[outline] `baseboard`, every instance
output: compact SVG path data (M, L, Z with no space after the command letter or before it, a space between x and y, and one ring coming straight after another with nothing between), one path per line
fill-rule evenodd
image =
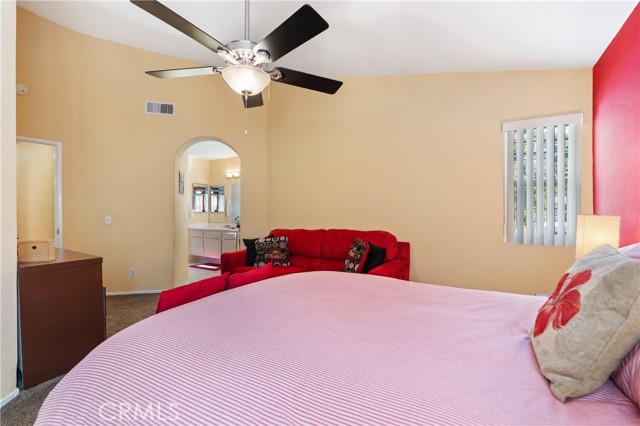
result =
M144 290L142 291L136 291L116 292L106 292L106 295L109 296L130 295L147 294L157 294L164 290Z
M7 395L1 399L1 403L0 407L3 407L8 403L18 396L20 390L16 387Z

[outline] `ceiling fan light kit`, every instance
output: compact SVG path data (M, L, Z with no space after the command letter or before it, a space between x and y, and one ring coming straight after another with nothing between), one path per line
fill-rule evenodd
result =
M235 40L224 45L200 29L156 0L129 0L135 5L168 24L211 50L222 58L228 66L222 67L212 66L152 71L146 71L149 75L159 78L171 78L221 74L225 82L236 92L241 94L245 109L263 105L261 92L273 81L333 95L341 87L342 82L315 75L280 67L269 68L272 63L327 29L329 25L310 5L304 5L262 40L258 44L248 40ZM249 39L249 0L245 0L245 38Z
M222 71L222 76L226 83L236 92L244 96L245 95L250 96L259 94L265 89L271 80L268 74L260 68L254 66L238 64L225 67Z

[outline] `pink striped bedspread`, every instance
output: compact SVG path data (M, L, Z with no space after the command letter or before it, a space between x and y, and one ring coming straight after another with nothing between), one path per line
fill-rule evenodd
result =
M640 424L640 411L610 380L593 394L564 403L555 400L539 370L526 332L544 299L539 297L460 289L408 282L384 277L334 272L313 272L285 276L231 290L158 314L120 332L100 345L67 375L49 395L39 413L37 425L368 425L591 425Z

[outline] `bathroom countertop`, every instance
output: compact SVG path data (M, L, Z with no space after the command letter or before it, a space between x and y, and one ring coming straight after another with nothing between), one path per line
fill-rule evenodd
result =
M212 230L221 231L234 232L238 232L241 230L236 227L230 227L228 225L221 223L195 223L189 225L189 229L196 230Z

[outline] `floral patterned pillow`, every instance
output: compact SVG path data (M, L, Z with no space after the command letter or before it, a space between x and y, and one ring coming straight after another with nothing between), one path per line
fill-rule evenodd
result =
M354 273L361 272L364 266L369 250L369 243L362 241L357 237L352 244L345 260L345 264L344 271Z
M271 262L273 267L290 266L289 260L288 237L284 236L279 237L272 237L260 238L255 242L256 252L256 256L254 266L264 266Z
M604 383L640 338L640 260L632 259L605 245L593 250L577 261L561 279L557 287L540 310L530 330L530 338L542 373L550 382L550 388L555 397L564 402L568 397L578 397L592 392Z

